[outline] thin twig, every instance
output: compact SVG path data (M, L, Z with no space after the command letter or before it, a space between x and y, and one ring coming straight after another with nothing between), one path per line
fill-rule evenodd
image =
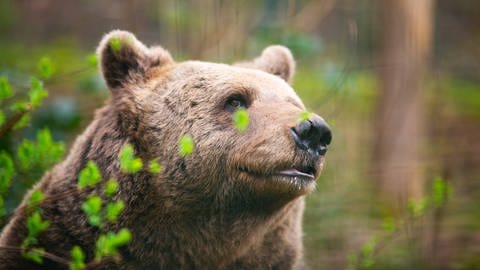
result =
M27 108L27 109L21 112L16 113L10 117L6 123L0 128L0 138L1 138L6 134L14 127L17 122L21 120L22 117L26 114L32 110L29 108Z
M66 259L48 252L44 251L38 251L34 249L31 250L31 251L36 253L41 256L50 260L61 264L68 265L70 264L70 261ZM0 249L2 249L10 251L24 252L28 250L27 249L19 247L13 246L6 246L0 245Z

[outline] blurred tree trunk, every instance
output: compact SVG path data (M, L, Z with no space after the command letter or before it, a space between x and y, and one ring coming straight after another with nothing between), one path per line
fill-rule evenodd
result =
M387 1L380 1L382 46L381 63L378 75L380 80L380 95L378 101L376 131L378 138L376 146L374 166L377 178L380 195L388 201L398 210L404 207L408 198L420 198L423 193L423 188L425 180L422 161L422 150L425 139L424 88L423 80L427 70L432 33L433 7L433 0L389 0Z

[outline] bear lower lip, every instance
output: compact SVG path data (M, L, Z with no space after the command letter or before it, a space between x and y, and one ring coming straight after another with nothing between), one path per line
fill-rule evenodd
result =
M279 171L274 173L268 174L264 174L257 172L253 172L243 167L238 169L240 170L238 171L242 172L259 177L280 177L284 178L301 179L305 180L314 181L316 178L315 172L316 170L314 168L300 171L300 170L292 168Z
M314 174L310 173L302 172L296 169L285 169L287 170L283 170L277 173L274 174L280 176L293 177L297 177L306 178L312 180L316 179L315 178Z

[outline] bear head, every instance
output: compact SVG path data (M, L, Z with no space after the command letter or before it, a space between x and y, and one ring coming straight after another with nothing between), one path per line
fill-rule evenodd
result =
M251 61L229 65L197 61L175 62L167 51L159 46L148 48L128 32L114 31L105 36L98 49L99 62L105 81L111 92L110 106L120 115L122 133L131 138L138 155L145 159L157 159L164 169L152 178L156 192L166 208L212 209L248 209L256 211L281 207L291 201L312 191L323 164L326 148L332 139L330 129L322 118L312 113L306 120L298 116L305 112L305 106L289 84L295 72L295 63L290 51L281 45L267 47L259 57ZM232 117L237 109L244 109L248 114L249 124L245 131L239 131L233 124ZM186 156L179 155L179 139L186 134L191 137L195 146L193 152Z

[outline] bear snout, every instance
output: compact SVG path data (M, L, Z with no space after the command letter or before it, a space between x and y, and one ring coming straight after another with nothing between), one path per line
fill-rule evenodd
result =
M318 117L313 118L302 121L295 126L290 129L291 135L297 147L309 153L314 155L318 155L322 156L326 154L327 150L327 146L331 143L332 137L332 133L330 128L326 122L322 118Z

